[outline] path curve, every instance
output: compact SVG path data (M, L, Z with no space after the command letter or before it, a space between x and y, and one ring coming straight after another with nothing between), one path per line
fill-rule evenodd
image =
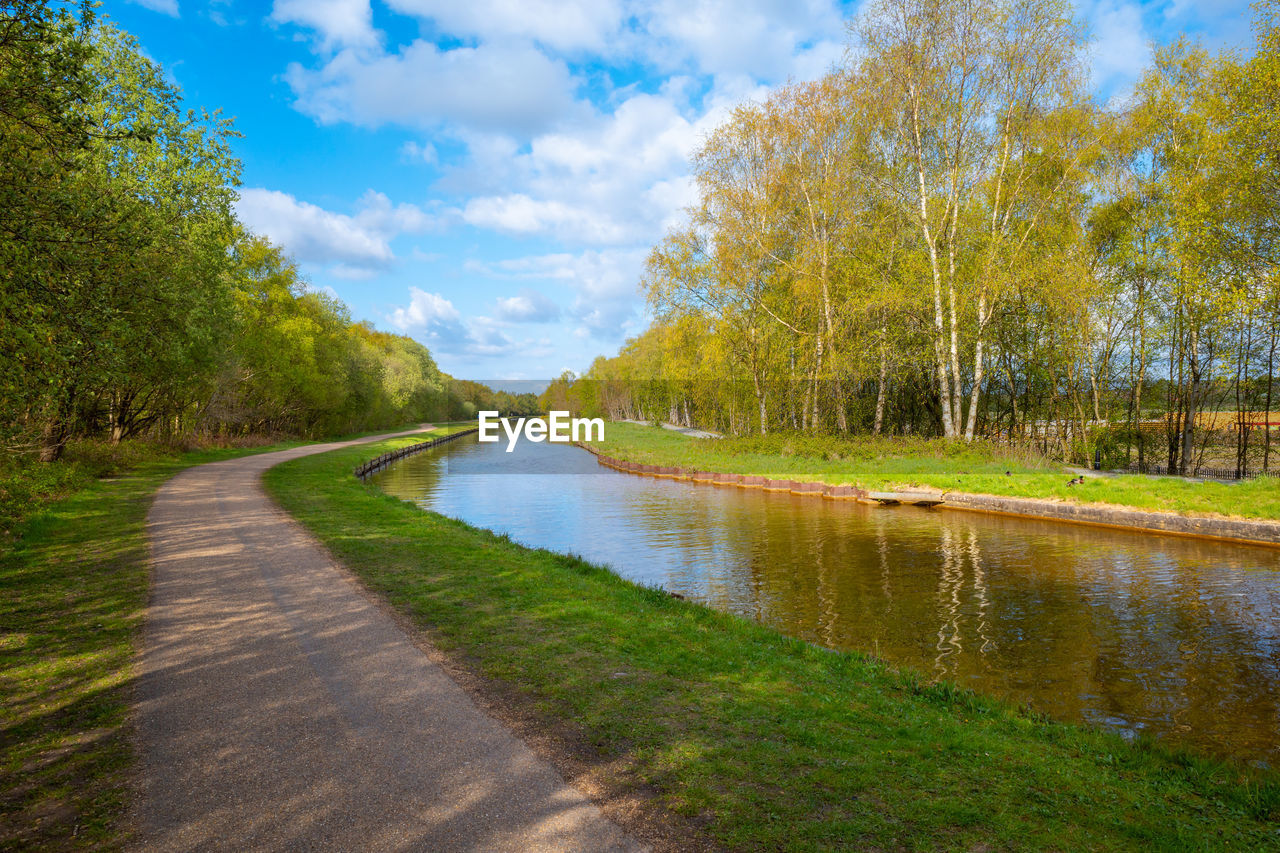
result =
M388 437L377 436L351 442L320 444L199 466L178 474L159 490L147 520L154 570L140 663L137 714L141 767L138 845L143 850L255 849L563 851L638 850L639 846L501 725L488 716L377 607L309 534L269 500L259 481L264 470L285 460Z

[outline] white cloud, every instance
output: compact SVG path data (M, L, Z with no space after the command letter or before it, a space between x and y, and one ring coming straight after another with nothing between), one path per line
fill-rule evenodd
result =
M455 323L460 321L461 315L449 300L439 294L426 292L414 286L411 290L411 302L406 308L396 308L391 317L392 323L402 330L418 329Z
M473 271L499 278L541 279L558 282L571 288L576 295L568 313L586 332L604 340L618 340L636 331L640 318L638 284L647 252L645 248L590 250L578 254L556 253L509 259L486 265L472 263L469 268Z
M656 42L649 50L672 65L691 63L704 74L743 74L775 82L797 73L796 58L814 50L824 59L842 39L844 15L838 4L829 0L662 0L646 7L643 17L645 30Z
M437 165L439 161L438 153L434 145L429 142L419 143L411 140L402 144L400 151L402 159L408 162L416 162L431 165Z
M463 317L445 297L416 287L388 319L443 354L484 357L522 352L537 342L513 340L512 324L565 320L574 337L614 341L637 331L644 318L637 283L648 246L681 221L697 196L688 161L706 136L742 99L761 97L787 77L816 78L843 55L844 14L835 0L469 0L384 0L388 10L420 19L422 35L400 46L369 46L384 38L367 19L368 0L301 12L301 0L278 0L276 16L316 31L316 61L309 67L294 63L285 73L298 109L323 124L345 122L372 129L390 125L417 130L414 141L398 143L402 161L430 165L439 175L433 191L456 196L454 216L473 228L562 244L569 250L467 266L493 278L549 282L513 295L493 296L491 317ZM341 232L348 224L390 252L386 235L407 224L373 224L373 213L325 222ZM341 274L361 275L383 263L371 249L368 262L342 260Z
M375 49L378 45L379 39L372 25L372 15L369 0L275 0L270 17L271 21L281 24L292 23L315 31L320 48L326 52L342 48Z
M180 14L178 0L130 0L128 1L144 8L177 18Z
M405 333L412 334L437 354L486 358L506 357L518 353L524 358L541 357L549 353L549 341L528 339L517 341L508 336L499 321L483 316L464 318L450 300L439 294L428 292L416 287L410 287L410 304L394 310L388 318L391 324Z
M261 188L242 189L236 207L237 216L250 230L263 235L301 261L322 264L335 264L332 273L344 278L364 278L389 265L395 258L389 241L401 233L419 233L435 226L436 221L416 206L407 204L395 205L383 194L369 190L361 199L355 216L332 212L283 192Z
M1150 37L1145 30L1141 6L1121 0L1099 0L1086 6L1081 12L1091 21L1093 38L1091 49L1092 81L1094 87L1103 90L1115 87L1126 89L1133 84L1149 65L1151 60Z
M498 298L494 313L497 319L515 323L547 323L559 319L561 313L559 307L540 291L524 288L517 296Z
M471 149L472 161L462 170L446 177L446 184L480 193L465 203L462 218L470 225L514 234L552 237L568 244L603 246L655 241L665 229L681 218L683 209L697 200L694 185L689 176L689 157L726 110L717 98L708 101L701 116L689 119L676 99L681 96L678 88L673 95L636 94L622 102L610 115L599 115L573 129L539 135L522 154L507 146ZM519 189L489 195L483 191L494 183ZM464 186L471 175L477 180L471 187Z
M529 39L560 51L588 50L601 52L625 21L622 6L617 0L467 0L386 0L393 10L433 20L441 29L455 35L498 40L512 38Z
M385 194L370 189L360 199L355 220L361 227L389 238L402 233L420 233L433 229L437 224L437 219L413 204L393 204Z
M505 196L474 199L468 202L463 212L464 221L478 227L518 234L552 234L577 241L592 243L612 243L626 238L626 231L606 216L591 210L573 206L557 200L535 200L524 194L513 194Z
M545 129L575 110L574 82L564 62L549 58L529 44L482 45L442 50L432 43L417 40L398 53L367 56L352 50L344 50L315 71L293 63L284 75L296 97L296 108L325 124L345 121L372 129L389 123L428 129L447 123L487 131L510 131L525 135Z

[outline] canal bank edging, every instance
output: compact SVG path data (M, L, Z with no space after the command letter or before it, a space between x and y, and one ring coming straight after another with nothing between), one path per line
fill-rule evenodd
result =
M607 456L586 444L578 444L594 455L600 465L628 473L721 486L732 486L836 500L852 500L881 505L907 504L955 510L1114 528L1134 531L1280 547L1280 522L1179 515L1104 505L1073 504L1054 501L953 492L871 492L855 486L788 480L777 480L755 475L730 474L636 463Z
M357 478L362 479L380 470L393 462L408 456L478 432L478 428L473 428L412 445L385 453L356 467L353 472Z

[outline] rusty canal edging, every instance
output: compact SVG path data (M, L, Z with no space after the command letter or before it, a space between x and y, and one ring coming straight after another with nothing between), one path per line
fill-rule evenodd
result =
M390 463L414 454L478 432L478 428L473 428L412 445L385 453L356 467L353 472L357 478L362 479L380 470Z
M921 506L1095 526L1274 547L1280 547L1280 522L1183 515L1146 511L1106 505L1073 504L1056 501L954 492L874 492L854 486L790 480L777 480L759 476L705 471L669 466L640 464L607 456L586 444L578 443L580 447L593 454L599 464L619 471L653 477L690 481L697 484L751 488L836 500L852 500L881 505L910 504Z

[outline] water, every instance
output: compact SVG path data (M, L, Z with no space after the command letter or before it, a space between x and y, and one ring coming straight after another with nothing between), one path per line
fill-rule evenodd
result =
M1066 721L1086 721L1130 736L1146 733L1205 752L1267 766L1280 765L1280 550L912 507L882 507L634 476L603 468L586 452L567 446L522 442L509 454L500 446L464 440L398 462L372 479L382 490L436 512L503 533L523 544L581 555L622 575L766 623L788 634L832 648L861 650L986 693L1000 695Z

